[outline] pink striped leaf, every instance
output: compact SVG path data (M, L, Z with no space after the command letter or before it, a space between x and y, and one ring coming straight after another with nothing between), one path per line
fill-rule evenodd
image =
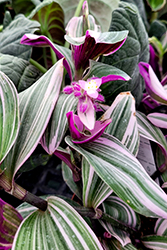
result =
M160 103L165 104L167 105L167 93L164 88L161 84L154 72L152 68L148 63L140 62L139 65L140 74L142 75L145 81L145 84L147 92L153 99Z
M82 196L84 207L92 207L95 209L113 192L111 188L97 175L94 169L85 158L83 158L82 163L82 176L83 188L83 192Z
M60 198L55 196L52 196L48 198L47 197L48 205L47 209L44 213L38 210L32 213L27 217L23 221L18 229L13 242L12 250L36 250L41 249L68 250L66 249L75 250L103 250L103 249L98 239L92 230L85 221L74 208L65 201Z
M63 93L62 92L59 96L58 100L54 109L52 116L45 132L43 136L42 135L41 143L43 147L48 154L52 155L58 147L62 140L62 139L66 132L68 128L68 121L66 115L69 111L73 111L75 112L77 105L77 98L75 98L73 94L71 95L67 95Z
M3 162L1 166L5 168L8 176L11 181L18 170L29 157L35 149L39 142L46 128L50 118L59 95L61 85L63 77L63 59L59 61L46 73L35 83L30 87L24 91L19 94L20 123L20 126L17 138L13 147Z
M111 195L102 203L104 212L105 213L113 217L117 220L120 221L129 227L138 230L140 226L140 220L138 214L134 212L134 211L129 205L122 201L119 197ZM108 222L100 220L99 220L101 224L105 229L106 231L120 242L122 246L124 246L132 242L131 241L131 240L128 233L120 229L113 226Z
M139 213L148 216L156 217L167 218L167 196L165 193L150 177L139 162L130 152L119 140L112 136L107 134L103 134L103 135L96 140L96 141L81 145L82 147L72 143L71 139L68 135L65 139L68 145L84 156L89 163L93 167L95 171L104 182L125 202L133 209Z
M103 239L102 241L102 245L104 249L105 250L137 250L137 249L135 246L130 243L123 247L120 242L113 238L111 239L105 239L107 240Z
M136 113L138 128L140 135L141 136L146 138L158 144L162 151L165 157L167 157L167 143L165 137L160 129L152 124L148 119L146 115L140 112L136 112Z
M154 231L157 235L163 236L167 236L167 219L163 219L159 218L156 222L155 226Z
M142 237L142 241L143 245L149 249L156 250L163 250L167 249L167 236L151 235L147 236Z
M23 219L20 213L13 207L7 203L0 199L0 239L0 249L2 250L6 250L11 249L14 237L17 230L20 224Z
M4 73L0 71L0 129L0 162L1 164L7 154L10 150L16 139L18 133L19 125L19 103L17 91L13 83Z
M136 117L135 100L133 96L132 96L130 92L121 92L116 98L112 104L104 114L102 117L105 119L111 118L112 122L108 125L105 131L105 132L114 136L118 139L135 155L137 154L139 145L139 136Z
M69 35L71 37L80 37L82 41L83 31L83 15L79 17L72 17L68 23L65 30L66 30L67 35ZM100 26L96 25L94 17L92 15L88 15L89 29L91 30L98 31Z
M167 114L159 113L154 112L156 113L151 113L147 115L148 120L154 125L160 128L164 128L167 129Z

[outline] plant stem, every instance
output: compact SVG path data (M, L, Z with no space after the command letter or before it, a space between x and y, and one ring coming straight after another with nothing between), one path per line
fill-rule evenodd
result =
M57 58L55 53L51 47L50 50L52 62L52 66L53 65L57 62ZM46 32L47 37L53 42L53 40L51 34L48 32Z
M47 208L47 201L46 201L35 195L29 192L20 186L16 183L12 181L11 180L9 177L7 177L5 173L1 173L0 178L0 187L4 189L4 191L12 195L18 199L28 203L38 208L43 211L45 211Z
M98 219L103 220L110 223L115 227L116 227L124 231L128 232L132 234L137 233L139 233L138 230L137 230L134 228L121 221L120 221L105 213L103 213L103 211L99 209L96 209L96 211L92 208L78 207L74 207L78 213L82 216L85 216L94 219Z
M46 73L47 71L47 69L45 68L40 64L36 61L31 58L30 58L29 62L37 68L43 73Z
M43 200L42 198L38 197L35 195L27 191L26 195L23 200L23 201L28 203L38 208L43 211L46 211L47 207L47 201Z
M80 0L79 2L76 10L74 16L78 17L81 11L82 7L83 4L85 0Z

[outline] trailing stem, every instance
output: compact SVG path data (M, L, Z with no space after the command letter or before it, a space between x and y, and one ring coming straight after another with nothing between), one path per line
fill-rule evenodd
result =
M24 202L26 202L38 208L43 211L45 211L47 208L47 201L46 201L39 197L29 192L20 186L16 183L11 181L5 174L6 173L1 173L0 178L0 187L6 192L12 195L18 199Z

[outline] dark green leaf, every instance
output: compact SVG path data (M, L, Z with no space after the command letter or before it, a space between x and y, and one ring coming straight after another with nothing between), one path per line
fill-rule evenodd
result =
M64 44L64 36L65 32L64 27L64 14L63 10L59 4L58 5L57 1L51 0L45 0L45 1L38 5L31 13L28 17L30 19L32 19L37 21L41 24L40 31L38 31L38 34L47 36L49 38L55 43L62 45Z
M27 1L23 0L12 0L12 6L16 14L21 13L22 13L26 15L30 13L34 8L36 5L40 4L41 1L39 0L25 0Z
M139 104L141 100L144 87L144 83L142 78L139 73L138 64L141 61L148 62L149 58L149 51L148 36L143 23L136 6L132 4L124 3L126 2L121 2L120 7L115 10L112 15L112 20L110 30L113 31L129 30L129 34L126 41L120 49L113 54L109 56L102 58L102 62L113 65L126 72L132 79L128 83L128 90L131 91L136 100L137 104ZM112 90L106 88L105 93L107 102L110 102L110 97L112 94ZM115 92L115 97L121 92L126 90L118 88ZM108 91L110 94L109 96ZM105 89L105 83L104 86Z
M149 24L147 19L147 15L144 2L146 1L142 0L139 0L141 1L135 0L121 0L121 1L129 3L134 4L137 6L141 17L145 25L146 29L149 29Z
M30 86L41 76L41 72L27 61L21 58L19 58L15 56L3 54L0 53L0 65L1 71L5 73L12 81L15 85L18 91L19 92L24 90Z
M31 47L29 46L22 45L21 46L20 41L22 37L25 33L34 33L39 27L39 23L35 21L32 21L28 19L23 15L19 14L21 15L17 15L13 21L1 32L0 33L0 42L1 40L0 47L0 53L5 54L13 55L14 56L27 60L30 58L31 52Z

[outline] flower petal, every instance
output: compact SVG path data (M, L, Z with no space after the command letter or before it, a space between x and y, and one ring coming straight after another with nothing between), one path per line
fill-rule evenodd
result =
M73 87L69 85L65 87L64 87L63 91L65 94L69 94L73 93Z
M91 133L89 136L83 136L78 140L76 139L71 141L74 143L77 143L78 144L90 142L95 140L99 138L103 133L106 127L111 123L111 119L108 119L104 121L97 121L96 120L94 129L90 130L90 134Z
M64 47L63 46L61 50L61 46L55 44L51 42L51 40L46 37L42 35L40 36L33 34L25 34L22 38L20 42L22 44L29 45L37 47L45 47L50 46L56 54L59 60L60 59L64 57L65 57L65 60L63 60L63 64L67 71L70 77L71 80L72 78L72 67L69 66L71 66L67 60L67 54L61 53L63 52L61 51L66 52L64 51L68 49Z
M108 76L104 76L100 79L102 79L102 84L107 83L105 82L120 80L127 81L131 79L127 74L127 77L125 78L119 75L106 75Z
M101 136L107 126L111 123L111 119L107 119L104 121L97 121L96 120L94 129L90 130L86 127L84 127L81 121L78 116L73 113L73 111L71 111L66 114L68 120L70 132L73 139L72 141L79 144L89 142L95 140L99 137ZM84 132L83 130L84 128Z
M82 113L80 110L80 106L82 101L80 98L79 100L77 109L78 115L83 124L89 129L92 130L94 128L95 122L95 113L94 106L90 98L88 97L87 96L87 101L88 107L85 113Z
M146 89L149 95L154 99L160 103L165 104L167 104L167 94L157 77L154 72L152 68L149 64L144 62L140 62L139 65L140 74L142 75L145 81L145 83Z
M73 111L71 111L66 114L68 121L70 132L73 139L80 139L82 137L82 133L81 133L83 129L83 125L78 116L76 115L74 115Z
M72 52L72 56L75 67L77 71L82 68L82 69L86 69L88 67L89 63L89 59L96 60L97 60L100 55L109 55L115 52L122 46L126 39L128 34L128 31L111 32L106 32L102 33L92 30L87 30L86 33L85 38L80 39L75 37L71 37L67 35L66 34L65 38L70 44L71 42Z

